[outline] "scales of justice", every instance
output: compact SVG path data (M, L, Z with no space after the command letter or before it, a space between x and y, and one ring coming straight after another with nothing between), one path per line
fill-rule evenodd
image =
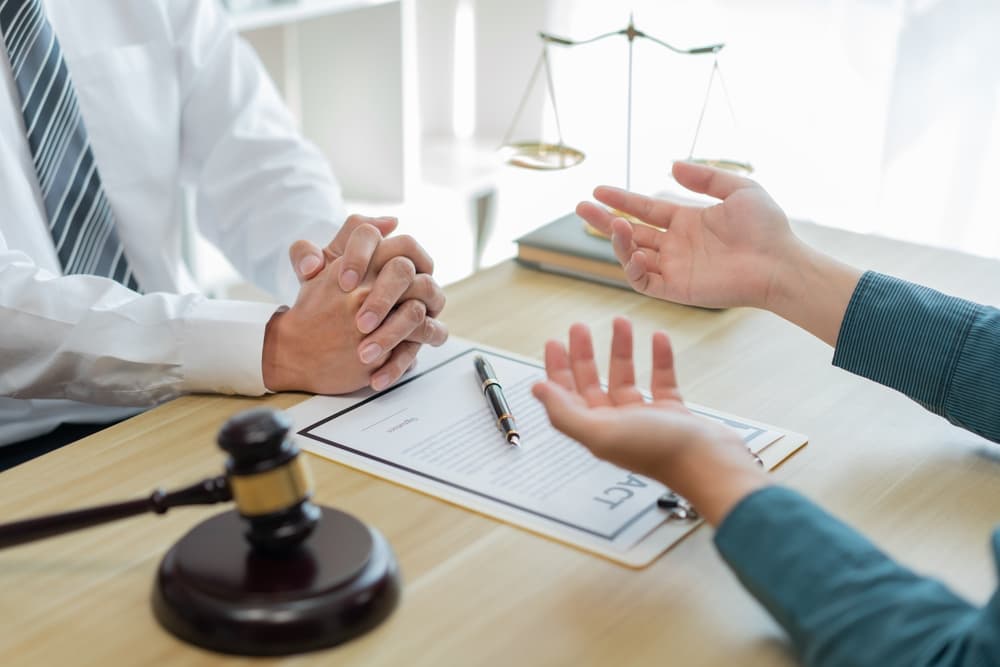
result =
M542 50L531 77L504 138L500 150L507 163L516 167L538 170L562 170L578 165L585 157L582 151L565 143L554 89L552 71L548 54L549 44L568 48L586 45L613 37L624 36L628 43L625 189L631 189L632 145L633 52L636 38L646 39L676 54L691 56L711 55L714 61L692 141L686 160L745 174L752 173L753 169L749 161L720 157L709 158L696 156L697 145L715 82L717 78L733 124L737 126L735 114L721 71L718 56L726 44L720 43L686 49L681 49L637 29L631 15L628 25L623 29L582 40L574 40L541 32ZM540 140L512 141L512 136L538 78L544 70L545 85L554 118L557 138L555 143ZM603 237L595 228L585 225L590 233Z

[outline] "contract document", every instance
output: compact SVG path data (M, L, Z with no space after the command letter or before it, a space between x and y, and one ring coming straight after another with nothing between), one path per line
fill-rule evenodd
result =
M644 566L697 525L696 521L672 519L656 503L667 490L662 484L597 459L585 448L550 425L543 407L531 394L531 386L546 376L540 362L454 338L443 347L421 351L418 368L394 386L378 393L368 391L349 396L315 397L291 409L300 447L317 454L631 566ZM741 434L748 447L772 467L805 443L804 437L697 406L690 409L723 422ZM491 362L517 423L522 445L508 445L482 392L472 360L481 354Z

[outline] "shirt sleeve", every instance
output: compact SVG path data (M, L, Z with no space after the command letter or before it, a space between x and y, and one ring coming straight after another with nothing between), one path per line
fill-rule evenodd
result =
M204 236L221 250L246 278L286 303L293 303L299 284L288 260L288 248L294 240L306 239L321 247L329 243L346 216L340 189L325 158L305 140L254 52L237 34L217 2L194 0L173 0L168 4L178 55L178 76L182 103L180 160L183 179L195 190L197 223Z
M148 406L183 393L199 391L256 395L265 393L261 365L264 330L276 307L271 304L207 299L199 294L177 295L162 293L139 295L111 279L87 275L57 277L34 264L24 253L8 249L0 234L0 366L0 395L13 398L59 398L106 405Z
M805 664L820 667L849 665L887 667L976 667L1000 664L1000 594L996 590L983 609L972 605L935 580L919 576L894 562L859 534L795 492L779 487L770 487L751 494L737 505L719 526L714 539L720 553L744 585L784 628ZM1000 529L994 533L992 543L995 562L1000 566Z
M934 290L873 272L862 275L850 302L840 329L833 364L898 390L953 423L996 442L1000 442L1000 310L943 294Z

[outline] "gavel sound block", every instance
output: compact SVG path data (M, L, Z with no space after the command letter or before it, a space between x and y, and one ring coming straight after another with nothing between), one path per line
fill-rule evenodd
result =
M396 606L400 588L398 569L391 548L381 535L348 514L311 503L311 479L297 448L286 438L292 424L282 414L260 409L239 415L225 425L218 436L219 445L230 454L226 472L237 509L209 519L192 529L166 554L160 566L153 594L153 608L159 622L176 636L200 646L224 652L258 655L288 654L331 646L355 637L378 625Z
M0 527L1 548L149 511L164 513L171 507L235 500L237 510L222 513L195 526L167 552L160 564L151 600L155 616L166 629L183 640L211 650L242 655L286 655L338 645L375 627L393 611L400 596L400 576L393 552L382 535L344 512L313 504L311 479L298 449L287 436L292 425L284 414L262 409L240 413L224 425L217 440L228 455L226 474L171 493L154 492L150 498L22 521Z

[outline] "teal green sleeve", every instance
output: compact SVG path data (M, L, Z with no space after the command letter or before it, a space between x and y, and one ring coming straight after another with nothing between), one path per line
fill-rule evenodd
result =
M863 537L798 494L782 487L770 487L747 496L724 520L715 534L716 547L743 584L785 629L804 664L819 667L839 667L849 665L880 667L982 667L1000 665L1000 595L995 591L984 608L973 607L937 581L919 576L894 562ZM993 534L994 560L1000 565L1000 529Z
M868 665L883 667L982 667L1000 665L1000 594L995 591L985 607L976 608L934 580L917 575L894 562L856 532L792 491L773 486L746 497L725 519L714 536L719 552L744 584L786 630L806 664L821 667ZM898 390L957 425L995 441L1000 441L1000 311L882 275L869 272L861 278L849 304L838 338L833 364ZM1000 568L1000 529L992 535L994 558Z
M953 423L996 442L1000 442L1000 310L942 294L934 290L880 274L869 272L864 274L854 292L840 329L833 364L900 391L935 413L943 416Z

